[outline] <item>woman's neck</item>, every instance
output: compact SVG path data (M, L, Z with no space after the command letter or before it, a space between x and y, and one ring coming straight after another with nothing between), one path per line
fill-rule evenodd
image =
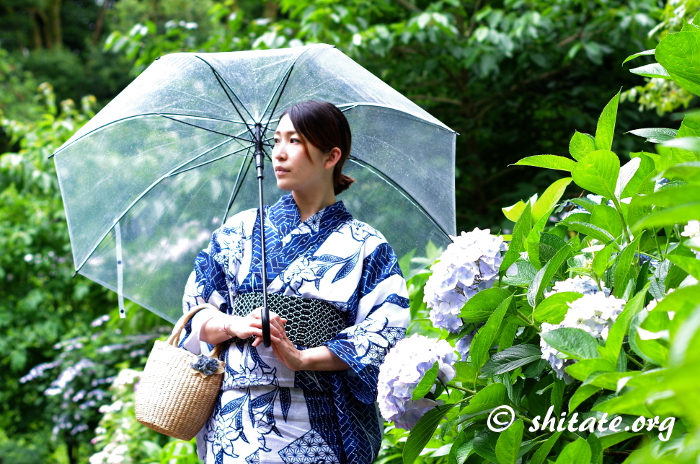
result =
M322 194L307 194L297 191L292 191L292 195L299 211L301 222L305 221L310 217L325 208L332 205L336 202L335 196L333 190L329 190Z

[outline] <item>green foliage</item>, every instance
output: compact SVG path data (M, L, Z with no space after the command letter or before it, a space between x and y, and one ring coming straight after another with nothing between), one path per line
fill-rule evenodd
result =
M418 445L428 443L425 433L436 428L446 437L458 436L442 442L450 449L448 462L545 463L662 462L689 463L698 460L700 421L696 373L700 367L700 255L695 221L700 220L700 132L695 119L687 116L678 130L650 129L634 132L657 143L656 153L634 153L626 163L612 150L620 94L609 102L598 121L594 137L577 131L568 145L572 158L549 155L524 158L519 164L571 172L572 177L555 182L539 199L535 196L503 210L516 224L508 252L504 256L500 280L467 301L460 314L465 324L459 333L447 335L448 340L457 340L473 330L473 323L484 323L472 340L468 357L455 365L456 374L440 398L454 409L447 415L429 411L406 441ZM575 291L554 292L553 285L573 276L587 276L625 304L603 337L579 327L561 326L584 295ZM673 81L690 92L700 95L700 29L691 26L663 37L654 54ZM592 195L563 203L575 209L547 224L547 219L559 213L563 189L571 181ZM560 377L541 360L540 339L559 354L566 374ZM491 415L506 405L515 412L511 426L498 434L491 427ZM420 451L412 446L403 461L412 463Z
M117 462L125 464L196 464L200 462L196 453L194 439L188 442L166 437L147 428L136 421L134 410L134 390L141 376L141 371L130 369L122 369L114 380L110 388L112 392L111 403L102 407L101 410L104 414L95 430L95 436L92 441L98 451L90 457L90 464L105 464Z

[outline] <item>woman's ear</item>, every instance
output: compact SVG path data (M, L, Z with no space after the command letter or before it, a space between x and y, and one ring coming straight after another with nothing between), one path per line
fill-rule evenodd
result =
M329 169L333 169L340 159L341 159L342 153L339 147L333 147L328 153L326 159L324 163L324 168Z

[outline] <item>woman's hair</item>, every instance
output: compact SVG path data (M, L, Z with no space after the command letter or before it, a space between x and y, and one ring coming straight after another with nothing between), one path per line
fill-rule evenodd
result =
M337 146L341 152L341 157L335 166L333 174L334 193L337 195L347 189L356 180L342 173L342 168L351 151L351 133L349 124L345 116L337 107L330 103L310 100L293 106L286 110L281 116L288 115L296 131L303 137L305 141L317 148L325 154Z

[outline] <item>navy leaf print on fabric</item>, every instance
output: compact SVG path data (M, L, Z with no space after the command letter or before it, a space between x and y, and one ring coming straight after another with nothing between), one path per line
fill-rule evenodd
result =
M291 405L291 393L289 388L285 387L280 387L280 398L282 409L283 417L286 422L288 415Z

